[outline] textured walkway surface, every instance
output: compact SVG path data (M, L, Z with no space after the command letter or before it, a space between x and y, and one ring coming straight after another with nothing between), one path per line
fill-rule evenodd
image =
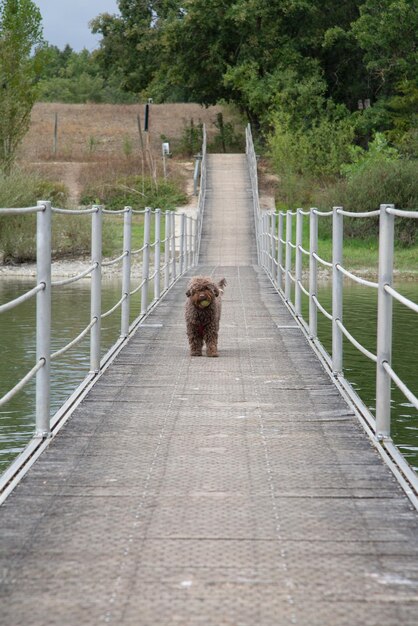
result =
M55 440L0 509L1 549L0 623L9 626L71 626L105 624L141 626L279 626L297 623L306 626L416 626L418 619L418 517L335 388L264 275L255 268L249 196L243 156L211 156L209 193L202 248L204 265L199 271L228 279L223 305L219 359L188 357L183 316L185 279L180 280L103 376ZM228 179L222 192L218 179Z

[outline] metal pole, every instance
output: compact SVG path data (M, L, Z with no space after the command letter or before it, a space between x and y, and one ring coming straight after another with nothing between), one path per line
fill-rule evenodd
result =
M193 263L193 259L194 253L193 255L194 245L193 243L194 239L194 235L195 223L192 217L188 217L189 225L189 230L188 228L189 236L189 247L188 264L188 268L192 267Z
M261 237L261 243L262 257L263 261L262 262L264 269L268 270L267 241L267 231L268 229L267 224L268 216L265 210L261 215L261 230L262 234Z
M274 262L276 257L275 246L276 246L275 241L275 237L277 228L276 219L276 215L274 211L270 215L270 236L271 240L270 253L270 273L274 282L275 276L275 264Z
M199 154L196 158L195 163L193 181L193 187L194 187L193 191L193 195L197 196L198 194L198 185L199 173L201 157Z
M172 280L173 282L176 278L177 274L176 253L176 241L175 224L175 220L176 214L173 212L171 212L171 235L172 257Z
M141 315L146 313L148 305L148 296L149 274L150 245L150 231L151 209L146 207L144 217L144 240L143 247L144 245L143 254L143 282L141 292Z
M91 280L91 320L97 320L91 329L90 340L90 373L97 373L100 369L101 320L101 295L102 261L102 206L94 206L95 211L92 214L92 230L91 255L92 265L96 266L92 269Z
M310 295L309 300L309 325L310 337L314 340L317 336L317 308L313 298L317 296L317 261L314 256L318 250L318 218L314 208L311 208L310 213L310 246L309 269L309 291Z
M54 134L53 149L53 153L55 157L57 155L58 145L58 114L59 113L55 112L54 123Z
M185 213L181 213L180 216L180 274L182 274L184 270L184 253L185 231Z
M283 234L284 228L283 221L284 223L283 217L283 213L279 212L279 216L278 217L279 221L278 226L278 243L277 260L278 264L277 271L277 284L279 289L283 291L283 273L282 269L283 265Z
M286 250L285 273L285 299L289 302L291 298L291 280L290 276L292 256L292 249L290 244L292 239L292 215L290 211L287 211L286 216Z
M123 259L122 274L122 294L125 298L122 303L121 310L121 337L127 337L129 332L130 305L131 275L131 236L132 214L132 207L125 207L126 211L124 215L123 248L125 255Z
M155 236L154 259L154 267L155 271L154 284L154 300L158 300L160 296L161 291L160 278L160 273L161 241L161 210L156 208L155 215Z
M303 253L301 252L303 229L303 218L302 209L297 209L296 220L296 246L295 275L296 279L295 288L295 312L297 316L302 316L302 291L300 285L302 278L302 257Z
M170 227L171 223L170 214L167 210L165 213L165 226L164 257L165 269L164 278L165 276L164 283L164 289L167 290L169 286L170 281L169 277L170 273Z
M343 334L336 321L343 322L343 276L337 267L343 265L343 215L339 212L343 207L333 207L333 222L332 226L333 234L333 241L332 245L333 251L333 257L332 262L333 266L332 275L332 314L333 318L332 325L332 367L334 376L342 375L343 371Z
M380 205L379 245L378 299L377 342L376 394L376 436L379 440L390 438L391 430L391 378L384 368L384 363L391 365L392 339L392 296L385 291L385 285L392 286L393 278L394 236L394 216L387 212L387 208L394 208L394 205Z
M42 360L44 364L36 373L36 437L47 438L50 434L50 365L51 343L51 214L51 203L47 201L40 201L36 204L45 208L37 213L37 283L44 285L43 289L37 293L36 300L36 354L37 362Z

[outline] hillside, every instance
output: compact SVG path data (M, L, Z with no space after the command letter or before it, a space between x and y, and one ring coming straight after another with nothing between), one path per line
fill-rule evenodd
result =
M19 150L19 163L24 167L37 172L51 180L62 182L69 188L72 201L76 203L82 187L91 180L107 171L110 175L141 173L141 146L137 118L139 114L142 128L144 124L144 105L79 104L37 103L33 108L30 128ZM170 150L175 151L192 119L195 125L202 121L206 126L210 143L218 132L215 123L217 114L222 112L226 121L233 121L234 114L220 106L203 107L197 104L173 104L150 104L149 131L150 145L159 170L162 170L162 141L170 141ZM182 171L193 167L190 159L174 158L169 165L169 171ZM54 155L54 135L55 113L58 117L57 149ZM241 123L235 120L238 131Z

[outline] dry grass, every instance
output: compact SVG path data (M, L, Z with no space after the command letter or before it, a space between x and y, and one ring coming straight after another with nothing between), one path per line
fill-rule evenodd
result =
M139 150L140 145L137 118L139 114L143 127L144 113L144 105L81 104L37 103L32 112L31 127L22 144L19 156L26 161L44 161L51 160L86 161L105 156L123 158L126 148L126 142L131 142L134 150ZM197 104L152 104L150 108L150 136L152 149L157 153L161 154L161 134L174 142L181 137L185 123L189 123L192 118L196 124L200 120L207 125L209 140L217 133L214 123L217 112L223 112L226 120L230 120L233 116L221 106L203 107ZM58 156L53 156L53 137L55 113L58 113Z
M68 187L71 203L76 205L83 188L93 181L100 179L113 179L118 176L142 173L143 165L137 118L139 114L142 128L144 121L144 105L76 104L48 103L37 103L33 109L30 128L19 151L19 164L25 168L40 174L47 179L63 183ZM214 124L217 113L223 112L225 121L236 121L236 116L226 108L221 106L203 107L197 104L173 104L152 104L150 108L150 123L149 142L159 173L162 173L161 145L163 139L170 142L170 148L174 149L181 139L186 125L193 119L195 124L202 122L206 124L209 143L218 132ZM171 177L190 172L190 163L182 159L174 159L169 162L168 169ZM55 114L58 114L58 138L56 155L53 151Z

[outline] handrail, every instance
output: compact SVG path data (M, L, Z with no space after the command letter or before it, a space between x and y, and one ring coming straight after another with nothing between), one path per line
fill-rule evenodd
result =
M21 390L36 374L35 438L42 440L51 436L50 400L51 376L51 361L56 360L90 334L90 369L89 378L100 373L103 365L101 358L101 321L120 309L120 341L127 338L166 292L181 275L197 263L206 186L206 132L204 128L198 212L197 219L178 213L151 208L137 210L127 206L120 210L111 211L98 204L86 209L65 209L54 207L47 201L40 201L33 207L0 209L0 216L37 213L37 281L35 287L9 302L0 305L0 314L18 306L33 297L37 297L36 363L28 373L0 398L0 406L4 405ZM68 214L76 217L90 215L92 224L91 247L91 265L79 274L62 280L51 280L53 267L51 251L51 233L54 214ZM59 288L82 279L89 275L91 279L91 310L90 319L82 332L60 349L51 354L51 287ZM102 261L102 224L109 214L122 219L123 235L122 251L115 259ZM102 268L121 264L122 289L119 300L104 313L101 309ZM132 215L143 216L144 224L143 246L136 250L132 250ZM141 253L142 279L138 288L132 289L132 261ZM140 291L139 302L135 302L133 297ZM153 285L153 297L149 291ZM131 324L132 314L135 320Z
M319 211L316 207L306 211L261 211L258 198L257 161L249 125L246 132L246 150L252 190L258 260L295 317L301 321L302 328L307 329L308 335L320 354L325 356L325 360L336 380L344 381L344 389L350 387L343 377L343 334L364 355L376 363L376 415L374 419L352 388L349 393L355 405L361 405L363 414L367 412L366 422L373 425L375 440L383 445L387 442L386 451L392 450L391 437L391 381L393 381L409 401L418 409L418 400L411 390L395 373L391 366L392 338L392 299L396 300L418 314L418 305L399 293L392 285L395 217L418 219L418 211L408 211L397 209L391 204L383 204L375 211L355 213L336 206L330 211ZM366 280L343 266L343 220L344 216L365 219L379 217L379 265L377 281ZM344 276L367 288L378 289L377 353L373 354L358 342L343 324L343 280ZM324 309L317 299L318 263L330 268L332 277L332 315ZM333 242L332 261L327 261L318 256L318 219L331 218ZM317 311L321 312L332 323L332 354L328 355L318 339L317 326ZM303 287L301 265L303 253L309 253L309 289ZM309 247L302 248L302 220L305 215L309 216ZM302 294L309 298L309 317L306 321L302 315L301 304ZM293 231L292 220L296 215L296 240ZM295 281L293 302L292 300L291 281ZM296 270L296 281L292 273ZM418 481L414 487L418 492ZM395 460L398 466L403 464Z

